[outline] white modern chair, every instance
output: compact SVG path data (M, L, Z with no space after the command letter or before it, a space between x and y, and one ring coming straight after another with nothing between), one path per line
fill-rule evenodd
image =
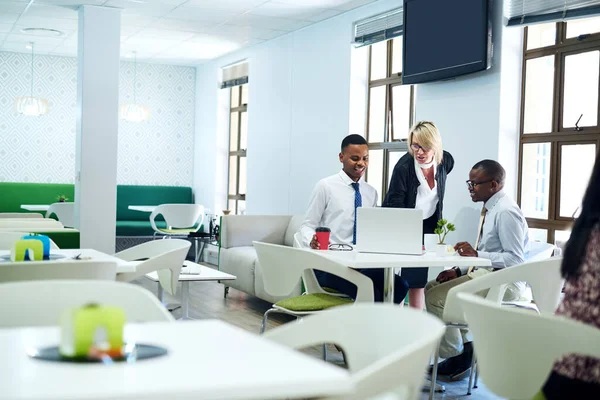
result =
M185 260L191 244L189 241L180 239L174 239L170 240L149 241L125 250L115 254L116 257L129 262L137 262L136 268L136 272L120 273L116 276L116 281L129 282L139 277L151 272L157 271L160 284L158 297L162 300L162 289L166 290L170 295L175 295L181 269Z
M115 280L117 266L115 262L86 260L79 260L63 259L65 260L47 261L36 261L8 262L0 264L0 283L6 282L48 280L65 279L70 279L111 280Z
M11 250L15 242L21 239L27 233L20 232L4 231L0 231L0 250ZM58 249L58 246L50 238L50 245L51 249Z
M25 218L27 219L19 218L2 218L0 221L0 230L15 230L24 231L47 230L59 230L64 229L64 225L60 221L56 221L52 219L40 218Z
M529 249L525 256L525 262L541 261L552 257L556 246L552 244L543 242L531 241L533 242L529 242Z
M457 297L458 293L476 293L488 289L486 300L499 305L501 304L507 285L517 281L525 281L532 289L532 295L541 313L553 313L558 305L563 284L563 280L560 274L560 269L562 258L557 257L541 261L532 262L510 267L470 280L452 288L447 294L443 316L443 320L448 328L467 329L468 325ZM474 355L468 386L467 394L471 394L471 388L475 371L476 358ZM434 356L434 366L432 374L432 382L436 383L439 346ZM430 399L433 399L433 388L430 392ZM477 386L477 377L474 385Z
M365 399L388 393L394 393L396 399L418 399L424 379L424 372L433 351L445 330L444 324L436 318L424 312L389 304L379 303L337 307L305 318L300 322L286 324L266 332L263 337L297 349L327 343L333 343L341 347L344 351L346 361L357 391L351 396L345 395L343 399Z
M43 218L42 214L38 213L28 213L22 212L24 213L16 212L2 212L4 213L0 213L0 218L23 219L29 219L33 218L38 219Z
M50 205L50 206L46 213L45 218L49 218L54 213L58 219L65 227L74 227L74 221L75 203L71 202L58 202Z
M47 326L58 325L60 315L65 308L80 306L92 303L114 305L123 308L128 322L173 321L173 318L152 293L139 286L117 282L82 280L55 280L51 281L37 281L6 283L0 283L0 304L5 304L0 309L0 327L37 326ZM19 307L8 306L13 304Z
M152 228L155 231L153 236L155 239L157 235L161 235L165 238L170 237L189 237L193 234L198 232L204 220L204 206L197 204L163 204L156 207L149 217ZM194 261L198 262L200 252L198 246L199 237L192 236L195 246L194 251L195 257ZM156 216L162 215L166 222L167 228L159 228L156 224Z
M550 374L554 362L561 356L574 353L580 355L600 358L600 329L567 318L545 314L538 315L524 310L504 307L469 293L459 293L457 296L474 337L474 347L477 354L479 370L487 388L499 396L511 399L532 399L544 384Z
M262 271L265 290L273 296L286 296L290 294L301 278L304 282L306 291L303 295L286 299L273 304L272 308L265 312L260 330L262 334L266 328L269 314L274 313L283 313L299 318L327 308L352 303L352 300L342 295L329 292L325 290L319 285L313 270L315 269L333 274L349 281L357 286L356 302L374 302L374 295L372 279L342 264L319 255L317 251L259 242L253 242Z

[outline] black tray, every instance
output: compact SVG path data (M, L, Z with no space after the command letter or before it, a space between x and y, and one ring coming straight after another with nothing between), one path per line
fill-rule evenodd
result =
M157 346L137 343L133 346L125 346L125 351L122 357L114 358L107 356L101 358L81 357L64 357L59 352L59 346L46 347L38 349L30 353L29 356L35 359L54 362L83 363L98 363L111 364L115 362L126 362L130 363L139 360L149 359L162 356L168 353L167 349Z

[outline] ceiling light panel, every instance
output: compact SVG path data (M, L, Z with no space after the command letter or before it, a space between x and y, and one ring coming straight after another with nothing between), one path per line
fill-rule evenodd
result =
M27 10L23 17L30 17L53 18L68 19L77 21L78 17L78 12L74 9L66 7L60 7L48 5L40 5L36 2Z
M217 23L222 23L238 15L242 14L242 12L228 11L218 10L206 8L182 6L177 8L168 14L167 17L185 20L202 21Z
M217 24L209 22L201 21L196 21L184 20L168 18L161 18L151 25L150 27L157 29L164 29L181 31L198 33L202 33L207 32L217 26Z
M252 14L286 18L303 20L307 20L325 10L325 8L320 8L297 4L289 4L270 2L262 5L251 10Z
M216 10L221 10L242 13L249 10L262 4L268 0L189 0L186 4L186 6L202 7L211 9Z
M60 6L78 7L81 5L94 5L99 6L106 2L106 0L35 0L35 4L49 5Z
M229 25L253 27L276 30L291 31L301 28L310 24L312 22L282 18L272 17L260 15L256 15L247 13L234 18L228 22Z
M164 4L161 2L152 2L140 3L124 0L110 0L103 5L105 6L119 8L123 9L123 14L132 14L140 16L153 17L161 17L167 14L176 7L176 5L168 4Z

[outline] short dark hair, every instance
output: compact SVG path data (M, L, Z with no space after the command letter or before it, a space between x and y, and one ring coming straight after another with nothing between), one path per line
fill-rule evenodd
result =
M343 139L343 140L341 144L341 151L343 152L345 148L349 145L366 145L368 144L364 137L360 135L356 134L352 134L347 136Z
M503 185L505 180L506 174L504 169L501 164L496 161L488 159L480 161L473 166L472 169L480 169L486 172L486 174L492 179L499 183L497 184Z

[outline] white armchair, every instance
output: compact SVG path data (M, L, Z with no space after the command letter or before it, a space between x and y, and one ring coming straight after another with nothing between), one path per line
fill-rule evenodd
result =
M224 296L226 297L230 286L231 287L269 302L274 303L285 298L301 295L301 284L296 285L287 295L275 296L265 290L263 280L262 269L258 260L256 251L252 243L257 241L294 247L294 234L298 231L303 220L303 215L230 215L222 217L221 224L219 260L219 270L233 275L238 278L234 281L223 282L225 286Z

